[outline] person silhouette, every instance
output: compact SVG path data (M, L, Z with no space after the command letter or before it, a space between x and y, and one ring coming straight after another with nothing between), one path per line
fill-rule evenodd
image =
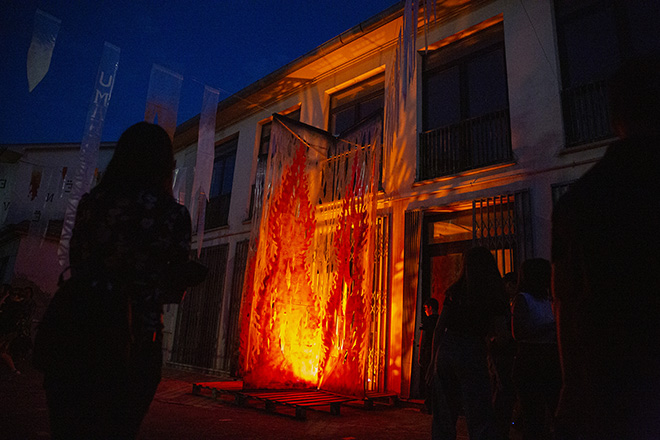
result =
M432 349L434 329L437 322L439 306L437 299L431 297L424 301L424 314L422 317L422 324L420 328L421 332L419 348L419 358L418 362L420 366L420 394L425 400L425 406L428 413L432 413L432 408L430 396L431 391L425 379L433 356Z
M553 290L563 382L556 418L556 431L561 439L600 439L607 438L643 440L660 438L660 277L660 181L660 61L657 56L631 60L623 64L610 80L608 86L612 127L620 139L609 146L603 158L568 190L555 206L552 218L552 242Z
M456 424L462 405L464 409L470 438L480 440L495 438L494 416L491 401L492 396L487 357L487 337L492 333L508 332L506 324L507 305L504 299L504 285L496 263L490 251L484 247L475 247L465 253L461 275L458 281L447 289L442 311L435 327L433 345L434 356L433 401L432 439L437 440L443 439L454 440L457 434Z
M520 403L523 436L523 440L539 440L551 438L551 427L546 415L554 415L561 386L561 374L558 354L555 318L553 314L550 292L551 276L551 264L547 259L535 258L523 262L520 271L519 293L514 300L512 315L512 329L517 348L513 368L512 376Z
M186 208L178 204L172 196L172 172L174 165L172 143L165 130L154 124L140 122L130 127L121 135L112 158L99 184L80 199L70 245L71 280L81 276L88 281L89 291L81 294L109 298L107 316L117 308L117 320L124 320L125 324L108 323L108 328L117 329L110 334L103 333L103 346L97 353L103 360L89 359L89 355L63 346L55 348L75 355L67 360L70 370L44 365L44 381L53 439L135 439L161 378L162 352L162 306L171 297L180 298L186 286L172 281L172 274L189 261L191 234L191 219ZM79 368L80 363L90 367L83 369Z

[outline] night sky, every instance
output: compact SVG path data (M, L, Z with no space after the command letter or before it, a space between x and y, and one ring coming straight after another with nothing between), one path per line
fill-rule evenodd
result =
M143 119L152 65L157 64L183 75L177 122L179 124L201 112L204 84L218 89L222 100L343 32L395 4L396 0L267 0L220 1L123 0L103 1L63 0L4 0L0 6L0 143L81 142L97 71L105 41L121 49L118 71L102 137L103 141L116 141L123 130L133 123ZM26 69L27 52L31 42L37 8L61 20L49 71L33 91L29 93Z

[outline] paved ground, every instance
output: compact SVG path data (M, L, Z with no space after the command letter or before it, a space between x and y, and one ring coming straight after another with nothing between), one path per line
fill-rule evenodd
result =
M418 408L378 405L372 410L366 410L358 404L342 406L340 416L331 415L328 409L317 411L307 411L307 420L297 420L290 415L269 413L257 406L247 408L215 401L211 398L192 394L192 382L218 379L169 369L166 369L159 389L141 429L139 440L185 439L285 439L289 440L306 439L333 440L386 439L429 440L431 416L422 413ZM41 376L24 361L17 364L23 375L11 376L4 366L0 366L0 438L10 440L50 439L45 399L41 385ZM467 440L463 422L459 439Z

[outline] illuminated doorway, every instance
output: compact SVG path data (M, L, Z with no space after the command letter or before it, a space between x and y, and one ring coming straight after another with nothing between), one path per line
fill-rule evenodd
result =
M426 211L423 216L422 229L421 288L418 293L415 339L411 383L411 398L420 397L422 393L420 386L421 380L418 360L420 333L419 329L424 302L432 297L438 300L441 310L447 288L457 281L460 275L463 252L475 246L484 246L491 250L502 275L515 270L525 259L533 256L530 201L528 190L472 200Z

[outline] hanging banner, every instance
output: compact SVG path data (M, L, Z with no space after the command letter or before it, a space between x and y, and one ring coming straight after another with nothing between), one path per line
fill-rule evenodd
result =
M37 8L35 15L35 20L33 34L27 57L27 76L29 89L29 93L38 85L48 72L57 36L60 28L61 20Z
M400 49L402 54L401 61L401 73L403 100L404 106L407 99L408 88L415 75L417 55L415 50L418 24L418 18L419 4L417 0L407 0L405 6L403 20L403 36L402 45Z
M70 196L68 200L64 220L58 253L59 262L63 266L68 266L69 243L75 220L78 203L83 194L89 191L96 171L101 137L107 109L109 105L119 63L120 49L112 44L105 42L103 52L96 79L93 95L91 100L79 155L79 164L74 177Z
M150 79L144 121L157 124L163 128L169 134L171 139L173 139L176 127L177 115L179 103L180 91L183 78L182 76L161 66L154 64L152 68Z
M193 225L196 225L197 240L198 248L197 252L199 257L201 250L203 241L206 206L209 198L209 193L213 171L214 157L215 123L219 92L209 86L205 86L201 113L200 117L196 163L193 184L193 188L191 200L192 204Z
M185 194L186 192L186 187L188 171L189 167L179 167L174 170L173 183L173 187L172 189L173 197L178 201L176 202L187 207Z

